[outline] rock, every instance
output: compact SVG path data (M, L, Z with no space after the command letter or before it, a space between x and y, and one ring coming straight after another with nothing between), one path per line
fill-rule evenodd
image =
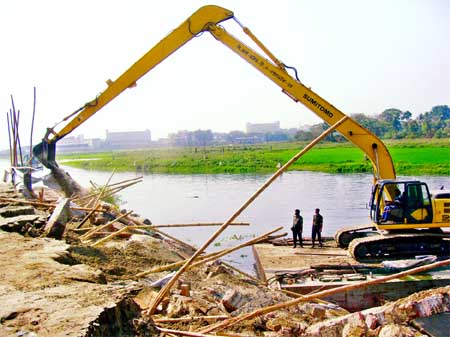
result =
M342 337L364 337L366 336L367 328L364 317L361 313L356 313L351 315L350 315L347 322L344 326L342 332Z
M221 301L221 302L224 307L228 312L232 312L236 310L246 303L247 301L237 290L233 289L229 289L224 295Z
M381 337L426 337L426 335L424 335L418 332L412 328L408 326L402 325L393 324L389 324L383 327L382 327L380 331L378 336Z

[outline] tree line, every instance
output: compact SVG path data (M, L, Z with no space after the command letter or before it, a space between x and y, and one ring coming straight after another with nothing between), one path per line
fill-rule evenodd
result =
M435 106L429 111L419 114L414 120L410 111L403 111L393 108L387 109L375 116L368 116L362 113L351 115L352 118L380 138L387 139L435 138L450 138L450 108L446 105ZM312 140L330 126L326 123L319 123L306 130L301 130L294 136L298 140ZM333 133L327 137L328 141L340 141L344 138L337 133Z

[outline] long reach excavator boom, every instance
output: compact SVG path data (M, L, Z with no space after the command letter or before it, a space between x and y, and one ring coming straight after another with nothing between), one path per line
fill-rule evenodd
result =
M108 81L108 87L100 95L77 111L66 117L64 121L70 120L59 132L49 128L42 142L34 148L34 155L47 167L56 165L55 158L55 146L57 141L70 133L125 90L134 86L138 80L190 40L204 32L208 32L247 62L253 66L281 88L290 98L303 104L315 113L323 120L331 125L335 123L345 115L331 104L288 74L285 64L276 59L273 55L251 32L248 28L244 27L236 20L232 11L216 6L211 5L202 7L151 49L119 77L114 81ZM361 149L372 162L376 179L395 179L395 171L391 157L386 147L380 139L350 118L349 118L336 129L350 141ZM267 56L263 56L230 34L219 25L222 21L233 19L242 27L244 31L262 50Z
M243 26L234 16L232 11L211 4L200 8L178 27L159 42L119 77L114 81L108 81L106 90L79 109L62 120L66 123L58 132L53 128L48 129L42 141L33 148L33 153L42 163L63 180L67 177L63 174L58 174L59 170L55 158L57 141L71 132L128 88L134 87L137 81L178 49L195 37L207 32L281 88L283 93L296 102L301 103L330 125L337 125L336 130L352 143L361 149L373 166L373 188L370 209L371 224L352 228L345 228L336 233L336 240L340 246L349 247L352 255L359 259L420 254L449 254L450 244L439 228L450 227L450 210L447 206L450 202L450 193L431 194L425 183L418 181L397 181L393 161L385 144L375 135L339 110L316 93L301 83L294 68L287 66L273 55L248 28ZM219 23L230 19L234 20L261 51L256 51L226 31ZM388 239L375 230L396 231L404 236L391 235ZM293 68L295 78L288 73ZM421 233L414 232L418 229L422 229ZM342 123L336 123L344 119Z

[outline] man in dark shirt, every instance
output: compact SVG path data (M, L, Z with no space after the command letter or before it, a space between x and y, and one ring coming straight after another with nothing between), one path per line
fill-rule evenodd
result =
M321 214L319 213L321 209L316 208L312 223L312 248L316 247L315 246L315 240L317 236L319 247L323 247L321 235L323 224L323 218Z
M291 229L293 233L293 239L294 243L293 248L296 248L297 244L297 240L299 242L299 246L303 248L302 236L303 226L303 219L301 215L300 214L300 210L296 209L294 213L293 220L293 224Z

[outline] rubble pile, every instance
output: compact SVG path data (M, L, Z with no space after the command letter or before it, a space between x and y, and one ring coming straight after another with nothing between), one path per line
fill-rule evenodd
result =
M0 201L0 300L0 336L157 336L168 331L171 335L196 332L200 337L202 329L216 323L246 314L265 307L290 301L293 296L279 290L271 289L257 279L235 270L219 260L198 265L186 270L152 314L148 314L149 305L183 262L193 254L192 247L173 240L150 228L150 221L107 207L97 208L86 221L89 209L63 221L63 208ZM355 313L351 313L333 304L318 299L293 305L240 322L213 333L225 336L254 336L277 337L304 336L423 336L421 332L410 323L413 319L450 311L450 286L421 292L392 303ZM23 196L7 185L0 185L0 198L23 200ZM48 225L51 221L61 230L61 240L49 237Z

